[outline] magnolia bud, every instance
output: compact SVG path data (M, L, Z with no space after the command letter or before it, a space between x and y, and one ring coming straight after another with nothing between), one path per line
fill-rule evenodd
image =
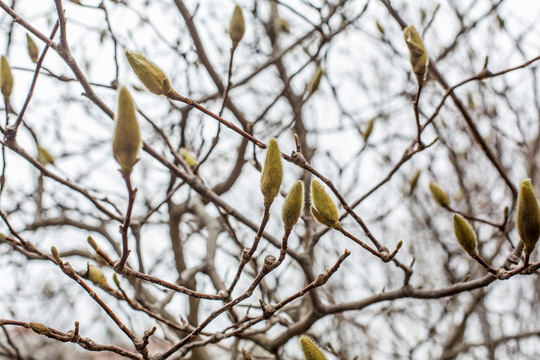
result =
M279 149L278 144L275 138L271 138L266 151L266 156L261 177L261 190L264 197L264 206L269 207L278 193L281 185L283 172L281 158L281 153Z
M61 259L59 255L59 253L56 247L52 246L51 249L51 253L54 259L59 263L61 263Z
M251 356L246 349L242 348L242 352L243 360L252 360L252 357Z
M409 50L410 56L410 62L414 73L417 79L419 86L423 86L424 82L429 60L421 37L417 31L414 26L410 25L404 29L403 33L405 41Z
M120 87L118 99L118 108L115 120L115 125L113 139L113 153L114 157L120 166L120 170L123 175L127 175L132 171L133 167L138 160L138 156L141 145L141 139L139 127L136 116L135 104L128 90L124 87Z
M458 214L454 214L453 216L454 232L459 245L461 246L464 251L468 253L471 257L475 257L477 254L477 237L472 227L467 220Z
M88 264L87 267L87 273L88 279L94 283L94 284L99 286L103 288L109 288L109 286L105 276L101 269L98 267Z
M157 95L164 95L171 90L170 81L162 70L156 65L147 59L142 55L125 49L125 56L136 75L149 91Z
M288 21L281 17L278 17L276 20L276 27L278 31L285 33L290 33L290 25Z
M284 225L285 231L290 232L299 219L302 210L303 204L303 183L299 180L291 189L285 199L284 204L282 210L282 218Z
M27 326L35 332L41 335L45 335L45 336L50 334L50 329L45 325L40 323L34 322L27 324L29 325Z
M371 118L373 119L369 120L364 131L362 132L362 136L364 140L366 143L371 134L373 130L374 126L375 118Z
M306 91L308 94L308 96L312 95L319 88L321 77L322 79L323 71L322 69L319 65L316 69L314 74L312 78L307 86Z
M87 241L89 244L96 252L100 250L100 249L94 239L90 236L88 236L87 239Z
M29 34L26 34L27 42L27 50L29 55L31 59L34 63L37 63L39 56L39 50L36 44L30 36Z
M179 153L186 162L189 167L192 168L196 167L198 164L198 162L191 154L186 148L183 147L179 149Z
M42 147L38 145L38 160L41 164L46 165L50 164L54 165L55 161L54 157L45 149Z
M445 208L449 208L450 204L450 201L448 196L446 192L436 183L430 180L429 187L433 198L441 207Z
M516 215L516 226L520 239L524 246L524 252L527 254L531 254L534 249L540 235L540 210L536 196L530 179L525 179L521 181L518 196Z
M421 170L419 168L413 175L410 179L409 182L410 187L409 188L409 194L412 194L414 191L418 183L419 178L421 174Z
M230 22L229 27L229 35L233 45L233 47L236 47L242 39L244 35L245 30L245 26L243 14L242 10L240 6L236 5L233 12Z
M338 211L336 205L320 183L320 182L313 178L311 185L311 193L313 206L311 207L311 211L316 220L322 224L329 227L337 228L340 226L339 219Z
M10 66L8 61L6 57L2 56L0 60L0 75L1 91L5 99L9 99L12 92L13 86L13 78Z
M316 343L307 336L301 336L299 340L302 352L303 352L305 360L326 360L326 357Z

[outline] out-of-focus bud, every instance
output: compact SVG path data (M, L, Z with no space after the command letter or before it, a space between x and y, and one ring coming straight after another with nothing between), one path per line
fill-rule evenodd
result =
M49 328L45 325L41 323L33 322L32 322L28 324L28 327L35 332L41 335L45 335L46 336L50 334L51 333Z
M301 336L299 340L300 346L302 351L304 355L305 360L327 360L323 352L313 340L306 336Z
M268 207L271 205L278 193L281 185L283 172L281 159L281 155L276 138L271 138L266 151L266 156L261 177L261 190L264 197L264 206Z
M290 232L299 219L302 210L303 204L303 183L299 180L291 189L285 199L282 211L282 218L284 226L286 232Z
M26 34L27 42L27 50L29 55L31 59L34 63L37 63L39 56L39 50L36 44L30 36L29 34Z
M39 145L38 146L38 161L43 165L47 165L49 164L54 165L55 161L54 157L44 148Z
M540 235L540 208L530 179L523 179L520 184L516 214L516 226L520 239L524 246L524 252L530 255L533 251Z
M278 31L285 33L290 33L290 26L289 22L281 17L278 17L276 20L276 27Z
M421 37L417 31L414 26L410 25L404 29L403 33L406 44L409 50L410 56L410 62L414 73L417 79L419 86L422 86L424 83L427 70L428 64L429 59Z
M240 6L236 5L233 12L229 25L229 35L233 45L233 48L235 48L243 38L245 30L245 24L242 10Z
M475 257L477 254L477 237L472 227L467 220L458 214L454 214L453 216L454 232L458 243L462 248L466 252L472 257Z
M118 107L115 124L113 139L113 153L114 157L120 166L120 170L123 175L129 175L138 160L138 155L142 144L139 127L136 115L136 111L134 102L128 90L124 87L120 87L118 99Z
M157 95L166 95L171 89L170 81L163 71L156 65L141 54L125 49L125 56L136 75L149 91Z
M324 73L322 67L318 66L315 71L315 72L312 77L306 88L306 91L309 97L311 95L318 90L320 83L322 77Z
M94 283L94 284L106 289L110 288L108 283L104 274L100 268L90 264L88 264L87 267L87 273L88 279Z
M339 217L337 207L332 199L318 180L313 179L311 184L311 188L312 204L311 211L316 220L323 225L334 228L338 228L341 226L339 222Z
M2 56L0 60L0 80L1 86L0 84L1 91L5 99L9 100L13 87L13 77L9 63L6 57Z
M430 180L429 187L433 198L441 207L445 208L449 208L450 204L450 201L448 196L446 192L436 183Z
M370 119L366 125L365 129L362 133L362 137L366 143L372 133L374 126L375 120L377 119L373 118L371 120Z

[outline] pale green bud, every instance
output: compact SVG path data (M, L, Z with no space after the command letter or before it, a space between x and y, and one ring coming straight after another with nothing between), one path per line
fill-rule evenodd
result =
M326 226L336 228L340 226L339 220L339 216L337 208L334 202L319 181L313 178L311 185L312 206L311 211L317 221Z
M450 201L448 196L446 192L436 183L430 180L429 187L433 198L441 207L445 208L449 208L450 204Z
M179 153L186 162L189 167L192 168L196 167L198 164L198 162L191 154L186 148L183 147L179 149Z
M427 71L428 63L429 59L421 37L417 31L414 26L410 25L404 29L403 33L405 41L409 50L410 56L410 62L414 73L417 79L419 86L421 86L424 84L425 76Z
M372 133L374 126L375 120L377 119L373 118L371 120L370 119L366 125L365 129L362 133L362 137L366 143Z
M149 91L157 95L166 95L171 89L170 81L163 71L156 65L150 61L141 54L125 49L125 56L136 75Z
M39 58L39 50L36 44L30 36L29 34L26 34L27 42L27 50L29 55L31 59L36 64Z
M320 83L322 77L324 73L322 67L318 66L315 71L310 81L307 86L306 91L308 94L308 96L313 94L314 92L318 90Z
M288 21L281 17L278 17L276 20L276 27L278 31L285 33L290 33L290 25Z
M291 189L285 199L284 204L282 210L282 218L284 226L286 232L290 232L299 219L303 206L303 183L299 180Z
M232 16L230 20L229 29L229 35L233 45L233 47L236 47L242 39L244 35L245 31L245 24L242 10L240 6L236 5L233 12Z
M142 144L139 127L136 115L136 110L134 102L128 90L124 87L120 87L118 99L118 108L115 120L115 125L113 139L113 153L114 157L120 166L120 171L125 175L129 174L138 160L138 155Z
M88 264L87 267L87 273L88 279L94 283L94 284L99 286L103 288L109 288L109 287L108 283L104 274L100 268L90 264Z
M55 161L54 157L44 148L39 145L38 146L38 161L43 165L47 165L49 164L54 165Z
M49 328L45 325L40 323L34 322L32 322L28 324L28 327L38 334L47 336L48 335L51 333Z
M467 220L458 214L454 214L453 216L454 232L458 243L462 248L466 252L472 257L475 257L477 254L477 237L472 227Z
M6 57L2 56L0 60L0 80L1 86L0 84L1 91L5 99L9 99L12 92L13 86L14 80L13 82L13 77L9 63Z
M524 246L524 252L527 254L531 254L535 247L540 235L540 210L536 196L530 179L525 179L521 181L518 196L516 215L516 226L520 239Z
M278 195L281 184L283 172L281 159L281 155L276 138L271 138L266 151L266 156L261 177L261 190L264 197L264 204L266 208L271 205L274 199Z
M325 355L315 342L306 336L301 336L299 340L302 352L303 352L305 360L326 360Z

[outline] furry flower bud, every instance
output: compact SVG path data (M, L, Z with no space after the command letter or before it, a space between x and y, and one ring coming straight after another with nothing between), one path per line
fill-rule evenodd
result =
M278 193L281 185L283 172L281 159L281 155L276 138L270 139L267 149L265 161L262 172L261 181L261 190L264 197L264 206L269 207Z
M100 268L90 264L88 264L87 267L87 273L88 279L94 283L94 284L103 288L109 288L109 285L106 278L104 274Z
M523 179L520 184L516 214L516 226L520 239L524 246L524 252L527 254L531 254L535 247L540 235L540 210L537 198L531 183L531 179Z
M311 211L316 220L323 225L334 228L339 228L340 224L339 221L339 217L337 207L332 199L318 180L313 179L311 184L311 188L312 204Z
M299 340L300 346L302 351L304 355L304 360L327 360L324 354L316 343L307 336L301 336Z
M410 62L414 73L417 79L419 86L422 86L424 83L427 70L428 64L429 59L421 37L417 31L414 26L410 25L404 29L403 34L406 44L409 50L410 56Z
M149 91L157 95L166 95L171 89L170 81L163 71L156 65L150 61L141 54L127 50L125 50L125 55L131 67L139 79Z
M139 151L141 147L141 139L139 127L136 115L135 104L128 90L124 87L120 87L118 99L118 107L115 124L113 139L113 153L114 157L120 166L120 170L123 175L128 175L132 170L134 165L137 163Z
M47 336L48 335L51 333L49 328L45 325L41 323L33 322L32 322L28 324L28 327L38 334Z
M31 59L34 63L37 63L39 56L39 50L36 44L30 36L29 34L26 34L27 44L27 51Z
M299 219L302 210L303 204L303 183L299 180L291 189L285 199L284 204L282 210L282 218L284 226L286 232L290 232Z
M464 251L468 253L471 257L475 257L477 254L477 237L472 227L467 220L458 214L454 214L453 217L454 232L458 243Z
M54 157L51 155L49 151L39 145L38 146L38 161L43 165L47 165L49 164L54 165L55 161Z
M1 92L5 99L9 99L12 92L13 86L13 78L10 65L6 57L2 56L0 60L0 80L1 86L0 84Z
M433 198L441 207L445 208L449 208L450 204L450 201L448 196L446 192L436 183L430 180L429 187Z
M239 43L243 38L245 31L245 24L242 10L240 6L236 5L233 12L229 25L229 35L232 42L234 49Z

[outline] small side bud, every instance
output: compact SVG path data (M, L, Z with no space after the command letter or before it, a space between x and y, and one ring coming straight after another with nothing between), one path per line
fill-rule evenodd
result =
M36 44L29 34L26 34L27 44L27 50L28 54L32 61L32 62L37 63L37 62L39 58L39 50Z
M13 86L14 80L13 82L13 77L9 63L6 57L2 56L0 60L0 79L1 87L0 85L1 92L6 100L9 99L12 92Z
M87 273L88 279L94 283L94 284L103 288L109 288L109 285L104 274L100 268L89 264L87 266Z
M306 336L301 336L299 340L300 346L302 351L304 355L304 360L327 360L324 354L317 344L313 340Z
M475 257L477 254L477 237L472 227L467 220L458 214L454 214L453 217L454 232L458 243L464 251L468 253L471 257Z
M278 193L281 185L283 172L281 158L281 153L276 139L272 138L269 142L266 154L265 162L263 168L261 178L261 190L264 197L264 206L268 207L271 205Z
M320 83L322 77L324 73L322 67L318 66L315 71L315 72L312 77L306 88L306 91L309 97L311 95L318 90Z
M276 20L276 29L280 32L286 33L289 34L290 32L290 25L288 21L281 17L278 17Z
M540 208L530 179L525 179L521 181L518 196L516 215L516 226L520 239L524 246L524 252L527 254L532 254L540 235Z
M44 148L39 145L38 146L38 160L41 164L45 166L50 164L54 166L55 161L54 157Z
M370 120L369 120L364 130L361 135L362 135L364 142L368 142L367 141L372 133L374 126L375 121L376 119L374 118Z
M252 360L252 358L248 351L244 348L242 348L242 352L243 360Z
M98 252L100 249L94 239L90 236L88 236L87 239L88 244L94 249L94 251Z
M59 254L58 249L57 251L56 247L52 246L51 249L51 253L54 259L59 263L61 263L62 262L60 257Z
M189 167L191 168L195 168L198 164L198 162L191 154L186 148L183 147L179 149L179 153L186 162Z
M139 127L136 115L135 104L128 90L124 87L120 87L118 99L118 108L115 120L115 125L113 139L113 153L114 157L120 166L120 171L125 175L131 173L133 166L137 163L139 151L142 145Z
M448 209L450 205L450 201L448 196L446 192L436 183L432 181L430 181L429 186L433 199L442 207Z
M418 169L409 180L409 194L412 194L414 191L418 183L419 178L421 174L421 170L419 169Z
M292 187L285 199L284 204L282 210L282 218L284 225L285 232L290 232L299 219L303 206L303 184L299 179L296 184Z
M32 322L28 324L28 327L35 332L41 335L45 335L46 336L50 334L51 333L49 328L45 325L40 323L34 322Z
M417 79L419 86L423 86L425 80L425 76L427 71L429 59L421 37L417 31L414 26L410 25L404 29L403 34L406 44L409 50L410 56L410 62L414 73Z
M245 31L245 24L242 10L240 6L236 5L233 12L229 25L229 35L232 42L233 48L237 48L236 47L242 39L244 35Z
M163 71L156 65L147 59L141 54L127 50L125 50L125 55L131 67L139 79L149 91L157 95L166 95L171 89L170 81Z
M119 279L116 273L114 273L113 276L113 280L115 284L117 287L117 288L121 289L121 287Z
M326 226L334 228L340 227L338 211L336 205L332 199L318 180L313 179L311 185L312 206L311 211L317 221Z

